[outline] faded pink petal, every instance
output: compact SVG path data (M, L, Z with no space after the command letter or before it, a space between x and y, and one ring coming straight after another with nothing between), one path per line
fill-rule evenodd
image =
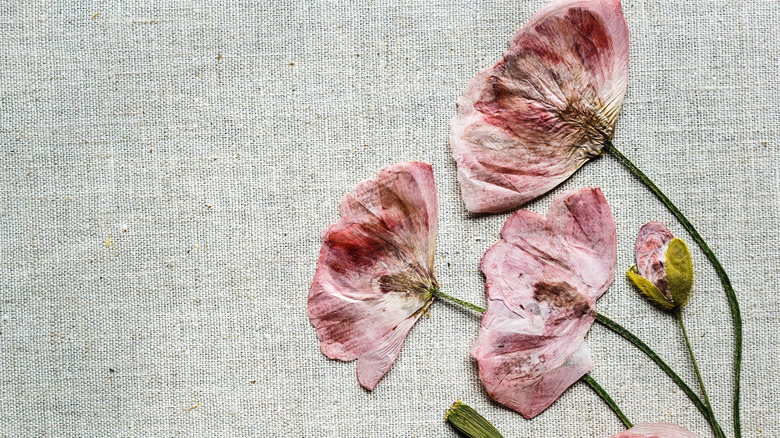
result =
M672 298L668 288L664 264L666 259L666 254L669 244L674 238L671 232L667 229L663 223L655 221L646 224L641 227L636 241L636 251L637 273L655 285L662 294L671 300Z
M467 86L458 102L458 113L451 123L450 142L458 169L458 178L466 208L473 212L497 212L515 208L547 192L565 180L587 161L601 153L605 138L611 139L626 90L628 75L628 31L619 0L556 0L542 8L511 40L509 48L494 66L479 73Z
M583 340L595 318L595 302L612 284L616 262L616 227L611 211L601 191L597 187L563 192L553 200L546 217L527 211L518 211L507 220L501 232L502 239L485 253L481 265L487 284L488 308L483 317L480 335L469 353L478 361L480 378L492 398L531 419L549 406L572 384L578 380L594 366Z
M684 429L674 424L668 423L641 423L635 425L628 430L614 435L610 438L699 438L697 434Z
M329 358L347 361L357 359L358 380L364 388L373 389L395 360L408 332L433 299L430 289L436 284L433 267L434 250L437 226L437 199L432 169L430 164L412 162L397 164L384 168L376 178L361 182L340 201L340 219L323 232L322 245L317 268L308 299L308 314L321 342L321 351Z

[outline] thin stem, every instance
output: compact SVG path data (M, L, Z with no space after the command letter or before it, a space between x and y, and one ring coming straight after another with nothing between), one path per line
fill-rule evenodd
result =
M484 313L487 309L468 302L452 296L442 292L437 288L430 290L435 297L444 299L463 306L480 313Z
M682 379L679 375L674 372L670 366L647 345L635 335L616 322L601 314L597 314L596 321L616 333L636 346L658 365L682 390L710 423L717 438L726 438L714 416L698 396Z
M735 438L741 438L740 415L740 381L742 354L742 319L736 295L729 278L725 270L718 259L694 227L682 213L645 174L617 149L609 139L605 139L605 149L611 152L639 179L652 191L683 225L700 247L715 269L725 290L730 305L734 327L735 337L734 362L734 371L735 375L734 386L733 415Z
M632 427L633 425L630 421L620 409L615 402L609 395L589 374L585 374L581 379L589 385L606 403L616 414L627 429Z
M687 334L682 315L681 309L677 308L674 312L680 325L686 344L698 381L701 390L704 397L704 402L706 403L712 419L714 422L714 415L704 384L694 353Z

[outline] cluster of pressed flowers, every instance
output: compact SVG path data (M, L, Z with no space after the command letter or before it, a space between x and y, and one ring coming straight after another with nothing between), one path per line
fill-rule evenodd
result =
M432 166L410 161L385 167L376 178L362 181L339 202L340 219L324 231L318 264L308 299L308 313L320 341L321 350L328 358L357 362L358 382L371 391L393 364L410 329L437 298L450 300L482 313L481 332L469 352L479 365L479 377L491 398L530 419L544 411L572 384L582 379L601 395L629 429L613 437L696 437L690 432L669 423L632 425L600 385L588 373L594 366L583 338L596 320L642 349L679 385L709 422L716 436L725 436L714 416L695 359L691 354L703 400L640 339L596 311L596 301L613 283L617 254L616 226L609 206L600 188L585 188L566 191L553 199L546 216L519 209L507 219L498 242L484 254L480 265L486 279L487 310L441 292L433 270L438 212ZM725 271L691 224L649 179L615 148L611 141L628 82L628 31L619 0L557 0L543 7L510 41L510 46L494 66L481 72L469 83L458 102L458 113L452 123L450 140L464 202L468 211L497 213L512 210L558 186L588 160L606 151L614 154L647 185L679 219L715 266L731 304L736 329L734 429L739 438L739 374L741 354L741 323L736 299ZM685 335L681 308L687 303L693 284L693 270L687 246L659 222L650 222L639 231L636 243L636 263L626 275L652 302L676 315ZM458 402L448 411L447 420L467 436L492 437L501 435L473 410Z

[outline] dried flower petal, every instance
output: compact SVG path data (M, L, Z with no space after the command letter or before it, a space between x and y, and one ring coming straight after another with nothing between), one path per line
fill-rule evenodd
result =
M637 237L635 246L637 267L637 273L654 284L663 295L670 301L672 298L668 288L664 266L668 244L675 238L662 222L653 221L642 226Z
M371 390L390 368L398 355L407 334L432 301L431 289L436 285L434 274L434 252L437 224L437 199L432 170L430 164L412 162L396 164L383 169L376 178L361 182L340 201L341 219L324 231L318 265L308 299L308 314L321 342L321 351L329 358L347 361L358 359L357 372L360 384Z
M483 315L481 333L469 352L479 363L480 377L488 393L497 401L519 412L528 419L536 416L556 400L564 391L592 368L593 364L583 340L595 318L595 302L608 288L613 280L616 261L616 230L611 211L601 191L595 187L564 192L554 199L546 217L527 211L518 211L508 219L501 232L502 239L488 250L482 260L481 266L486 278L488 297L488 311Z
M628 430L612 436L611 438L699 438L697 434L684 429L674 424L668 423L641 423L635 425Z
M515 208L547 192L565 180L587 161L601 153L605 139L611 139L626 90L628 75L628 31L619 0L557 0L545 6L511 39L509 48L494 66L479 73L467 86L458 102L458 115L452 120L450 142L458 168L458 178L467 210L474 212L496 212Z

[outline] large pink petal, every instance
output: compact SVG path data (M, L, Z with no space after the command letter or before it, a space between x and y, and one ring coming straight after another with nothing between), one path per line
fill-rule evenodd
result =
M699 438L697 434L684 429L677 425L669 423L641 423L635 425L628 430L614 435L610 438Z
M628 31L619 0L557 0L544 7L511 39L509 48L494 66L479 73L467 86L458 102L458 115L452 120L450 142L458 168L458 178L467 210L474 212L497 212L514 208L549 191L566 179L589 159L600 154L605 138L611 139L626 90L628 74Z
M571 385L594 366L583 340L595 318L595 302L609 287L613 279L616 260L616 227L609 207L600 189L585 188L565 192L554 199L546 217L527 211L519 211L508 219L501 233L502 239L485 253L481 265L486 278L488 297L488 311L483 315L481 333L469 352L478 361L481 379L488 393L497 401L519 412L528 419L536 416L549 406Z
M667 298L671 300L671 295L669 291L664 267L668 245L674 238L671 232L667 229L663 223L655 221L646 224L641 227L637 237L635 248L638 274L653 283Z
M342 199L340 206L341 219L327 229L322 236L322 248L308 300L308 314L321 342L321 351L328 357L347 361L358 359L358 381L368 389L372 389L395 361L405 337L431 299L430 288L435 285L433 261L437 221L437 200L431 165L413 162L393 165L383 169L375 179L363 181Z

